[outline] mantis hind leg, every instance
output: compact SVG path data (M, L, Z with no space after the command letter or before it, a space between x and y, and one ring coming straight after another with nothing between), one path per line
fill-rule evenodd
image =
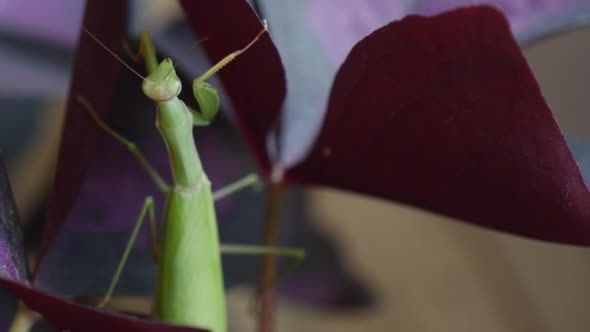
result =
M150 223L152 250L154 257L158 257L158 250L156 246L156 231L155 208L153 197L149 196L145 198L145 199L138 217L135 222L135 224L123 254L118 264L109 286L103 298L98 307L103 307L109 302L118 283L122 272L127 261L140 229L147 214Z
M262 246L254 245L223 244L220 244L220 251L222 254L241 255L271 255L287 257L292 259L297 265L301 263L305 258L305 250L301 248L285 247Z
M141 166L146 172L150 178L158 188L161 191L165 193L169 191L169 185L163 179L155 169L147 160L134 142L131 141L121 135L114 130L103 121L94 110L92 106L88 100L81 96L77 96L77 101L87 108L90 115L96 123L98 127L110 136L124 145L133 156L137 159Z
M276 282L301 265L301 264L305 258L305 250L300 248L263 246L248 245L221 244L220 249L222 254L253 255L271 255L287 257L292 259L291 264L278 276L265 283L257 290L257 294L255 302L253 303L255 308L261 307L260 306L259 300L264 293L273 288Z
M241 255L271 255L291 258L292 262L283 274L284 275L301 265L305 258L305 250L301 248L285 247L264 246L252 245L222 244L220 246L220 251L222 254Z

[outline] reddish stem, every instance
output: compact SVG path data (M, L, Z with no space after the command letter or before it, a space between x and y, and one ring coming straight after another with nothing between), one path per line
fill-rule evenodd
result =
M276 256L270 255L263 255L261 261L258 283L259 304L258 323L258 332L272 332L274 325L275 301L275 284L277 272L277 261ZM264 220L263 233L263 245L268 246L277 246L279 238L280 218L280 214L283 197L283 184L270 183L267 188L267 193Z

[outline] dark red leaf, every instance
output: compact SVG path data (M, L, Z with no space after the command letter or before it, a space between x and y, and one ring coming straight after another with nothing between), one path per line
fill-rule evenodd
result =
M3 162L0 159L0 275L8 278L22 282L28 282L27 268L23 244L22 232L14 200L10 186L9 179Z
M285 73L277 50L267 33L256 44L219 72L219 76L233 105L237 122L253 151L263 172L268 174L270 170L269 158L266 151L267 136L278 117L286 92ZM185 0L180 2L185 10L185 15L194 32L199 36L208 39L202 44L213 64L230 53L246 46L264 27L249 4L244 0L223 0L211 1Z
M29 287L21 283L5 279L0 279L0 283L21 300L31 309L41 314L45 319L53 324L58 328L74 332L134 331L143 332L147 331L160 332L203 332L206 330L172 325L159 322L140 319L134 317L100 309L75 303Z
M287 180L346 189L394 200L458 218L479 225L545 240L581 245L590 245L590 197L573 158L526 62L510 32L507 20L496 9L481 6L461 9L430 18L411 16L377 30L355 46L336 77L323 130L310 156L299 166L287 172Z
M81 32L76 54L60 148L53 189L50 195L44 230L38 258L42 259L48 247L55 237L66 218L79 191L98 130L96 125L89 116L87 110L75 100L78 95L85 97L93 106L100 115L104 116L109 112L119 73L120 64L87 34ZM83 21L84 27L98 37L103 43L116 52L120 53L120 46L125 34L126 18L126 1L107 2L96 0L89 0L87 4Z

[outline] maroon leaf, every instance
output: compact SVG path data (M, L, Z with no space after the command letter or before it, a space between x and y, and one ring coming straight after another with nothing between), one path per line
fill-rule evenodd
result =
M286 92L285 73L277 50L267 33L256 44L218 73L227 93L233 104L237 121L239 126L253 150L263 172L268 174L270 170L269 158L266 151L267 141L267 136L278 117ZM208 39L202 44L213 64L230 53L246 46L264 27L246 0L228 0L206 1L184 0L181 2L188 20L194 32L199 36Z
M461 9L430 18L411 16L377 30L355 46L336 77L323 130L310 156L299 166L286 172L287 181L326 185L365 193L409 204L458 218L479 225L545 240L581 245L590 245L590 197L574 160L509 29L507 20L494 8L482 6Z
M5 279L0 279L0 283L21 300L31 309L41 314L47 320L53 324L58 328L74 332L132 331L175 332L202 332L206 330L172 325L159 322L139 319L134 317L79 304L63 299L27 286L21 283Z
M21 227L8 178L3 162L0 159L0 275L17 281L24 282L28 281L26 261L24 251Z
M120 64L94 40L87 33L81 33L75 58L75 62L68 101L53 190L50 195L43 236L38 257L39 261L43 258L44 254L65 220L79 191L81 182L84 176L89 158L98 130L96 125L89 116L87 110L75 100L77 96L83 96L89 101L101 116L105 116L110 109L110 102L115 90L118 77ZM119 53L122 38L124 37L126 21L126 1L107 2L91 0L87 2L83 23L84 27L95 35L104 43L113 50Z

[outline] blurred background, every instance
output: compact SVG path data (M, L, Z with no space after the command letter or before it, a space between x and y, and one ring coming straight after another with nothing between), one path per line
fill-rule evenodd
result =
M278 331L456 331L587 331L590 327L590 249L545 243L490 231L408 207L353 194L317 188L295 188L290 191L283 229L283 243L308 249L309 262L284 280L278 316ZM84 3L4 0L0 2L0 68L5 73L0 82L0 156L8 165L13 189L30 249L34 252L55 162L70 68ZM527 46L524 52L586 178L590 180L590 136L588 87L590 82L590 29L576 29ZM119 239L121 249L144 192L154 189L135 184L135 172L141 172L123 150L107 141L98 148L100 156L88 172L93 175L71 219L92 221L97 228L110 226L109 239ZM342 44L310 49L303 46L322 44L326 32L317 30L318 6L308 3L274 5L268 0L254 4L263 18L268 18L271 34L276 41L287 65L313 68L323 61L335 70L342 59ZM174 1L131 2L130 44L139 29L151 29L162 53L175 59L188 80L208 66L182 21L182 14ZM111 275L110 269L120 250L95 250L106 242L102 238L75 244L81 250L52 260L53 267L68 266L68 274L52 273L47 288L73 296L99 291ZM203 134L201 153L206 165L218 163L234 167L210 167L215 188L256 170L253 159L227 117ZM220 207L222 239L231 242L258 242L263 193L249 191L237 195ZM234 331L254 331L251 287L255 270L247 267L253 262L234 259L225 262L228 273L230 325ZM119 115L113 110L114 125L143 146L157 165L163 151L153 125L152 107ZM390 1L389 11L383 11L385 1L368 1L356 18L346 8L334 9L334 24L355 25L383 20L382 24L405 15L413 1ZM141 242L127 273L121 289L131 294L145 294L154 282L146 244ZM122 197L134 202L112 227L101 221L120 215L121 210L105 198L106 212L92 198L112 196L109 184L121 184ZM132 88L139 85L134 78L126 78L120 84L133 92L118 96L115 105L125 110L141 96ZM86 275L93 273L83 253L92 257L92 268L99 271L90 283ZM285 47L292 36L302 47ZM354 0L341 1L341 6L357 7ZM28 11L26 6L46 6L43 10ZM346 40L346 36L334 35L334 40ZM122 164L114 164L107 159L122 160ZM309 65L306 57L317 57ZM128 185L120 180L132 177ZM301 83L294 78L290 85Z

